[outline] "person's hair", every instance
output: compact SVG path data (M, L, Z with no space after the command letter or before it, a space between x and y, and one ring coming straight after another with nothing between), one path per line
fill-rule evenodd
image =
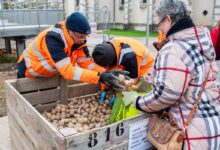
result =
M191 11L188 3L187 0L161 0L155 12L161 19L168 15L169 15L174 23L175 23L184 18L190 17Z

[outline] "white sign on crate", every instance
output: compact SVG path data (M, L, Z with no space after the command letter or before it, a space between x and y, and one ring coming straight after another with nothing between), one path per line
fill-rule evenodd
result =
M149 119L145 119L140 121L139 121L129 125L130 126L129 137L129 141L128 150L145 150L152 147L152 145L147 139L147 127Z

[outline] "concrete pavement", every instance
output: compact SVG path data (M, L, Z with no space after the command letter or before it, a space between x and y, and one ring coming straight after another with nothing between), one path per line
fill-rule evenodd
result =
M0 150L10 150L10 142L9 131L8 122L8 118L7 116L5 117L1 117L0 120Z

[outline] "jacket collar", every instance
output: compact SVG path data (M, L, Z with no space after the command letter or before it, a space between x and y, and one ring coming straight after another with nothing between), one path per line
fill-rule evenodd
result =
M184 18L180 20L171 27L167 34L167 38L168 37L171 35L181 31L195 26L191 18Z

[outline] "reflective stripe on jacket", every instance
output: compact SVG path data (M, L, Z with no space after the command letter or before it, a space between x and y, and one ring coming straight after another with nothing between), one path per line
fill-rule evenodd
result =
M85 43L81 45L76 45L72 39L69 35L65 25L65 21L58 24L43 31L39 34L36 38L24 51L19 61L25 60L26 69L25 76L30 78L41 77L49 77L54 76L60 73L65 79L70 80L78 80L84 82L93 83L97 83L99 79L98 73L96 71L101 72L105 69L95 64L89 56L88 58L84 52L84 48L87 46Z

